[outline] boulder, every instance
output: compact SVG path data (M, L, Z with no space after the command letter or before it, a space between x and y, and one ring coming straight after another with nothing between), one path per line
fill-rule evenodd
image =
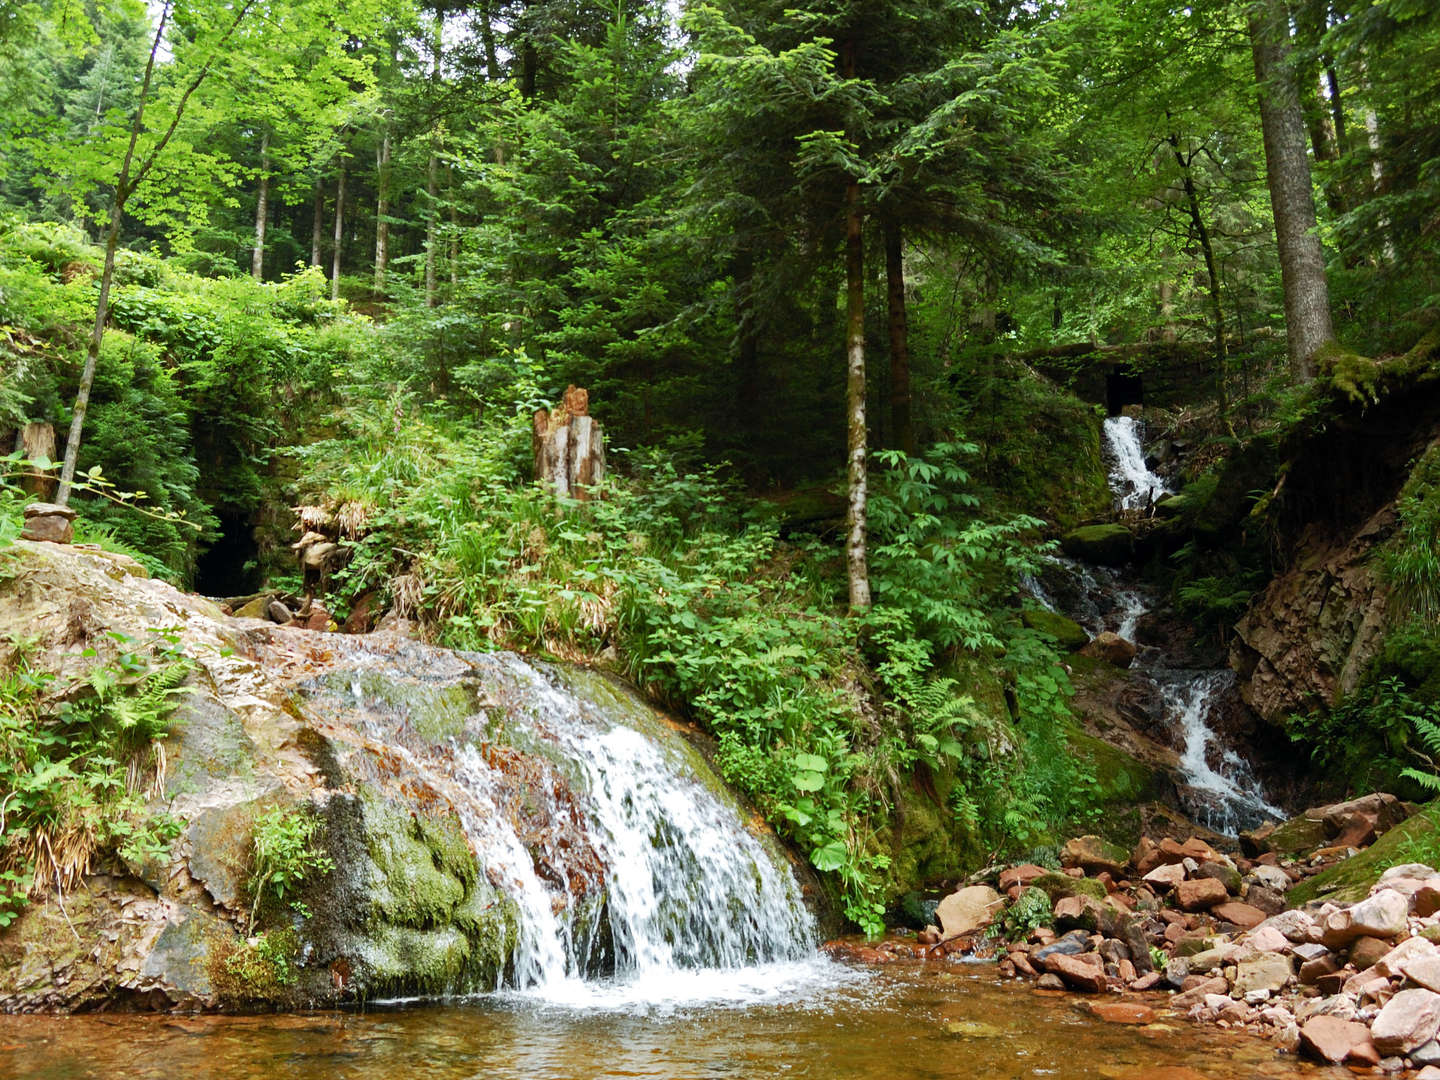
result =
M1373 937L1359 937L1352 943L1349 953L1349 960L1357 969L1362 970L1372 967L1391 951L1391 943L1384 939Z
M1371 1035L1377 1050L1383 1055L1404 1055L1432 1040L1440 1028L1440 994L1424 989L1418 988L1400 991L1385 1004L1373 1021Z
M1138 651L1136 645L1111 631L1102 631L1079 650L1080 654L1120 668L1129 668Z
M1097 954L1089 954L1078 956L1055 954L1047 959L1046 965L1050 972L1059 976L1069 988L1088 993L1097 993L1105 991L1108 986L1108 980Z
M1158 892L1164 892L1172 890L1185 880L1185 872L1183 866L1176 864L1162 864L1143 876L1142 880L1153 887Z
M1278 930L1290 941L1299 944L1309 942L1311 933L1315 928L1315 920L1308 914L1299 910L1287 910L1267 919L1262 925L1272 927Z
M1287 909L1287 904L1283 894L1265 886L1254 884L1246 887L1243 893L1244 901L1251 906L1260 910L1268 917L1278 914Z
M1219 861L1205 862L1197 868L1194 876L1198 878L1210 878L1221 882L1230 894L1237 895L1241 892L1241 877L1237 870Z
M25 540L69 544L73 539L73 523L77 512L69 507L53 503L40 502L26 505L23 510L24 524L20 537Z
M1322 1015L1311 1018L1300 1029L1300 1044L1302 1052L1315 1059L1333 1064L1339 1064L1348 1058L1357 1048L1371 1044L1370 1030L1362 1023Z
M1422 937L1412 937L1402 941L1378 960L1374 964L1378 972L1388 977L1407 976L1413 964L1420 961L1440 957L1440 951L1433 943Z
M1291 886L1291 879L1283 870L1278 867L1261 864L1253 867L1246 880L1284 894Z
M1080 955L1090 948L1089 934L1081 929L1066 934L1060 938L1034 951L1031 955L1032 962L1043 964L1053 955Z
M1382 890L1349 908L1351 930L1357 935L1389 939L1395 938L1406 931L1409 908L1408 899L1399 893L1389 890Z
M1392 794L1377 792L1354 799L1306 811L1306 817L1320 819L1330 837L1340 837L1347 831L1358 826L1369 826L1371 839L1408 818L1409 814L1401 801Z
M1286 952L1290 950L1290 942L1274 927L1266 926L1257 927L1247 940L1250 947L1262 952Z
M1210 912L1215 918L1232 924L1244 930L1255 928L1265 921L1266 915L1262 910L1245 903L1231 900L1217 905Z
M1157 1017L1154 1009L1140 1003L1127 1001L1108 1001L1091 1003L1090 1010L1097 1018L1112 1023L1142 1025L1152 1023Z
M935 912L942 931L943 940L948 940L989 925L995 913L1003 903L999 894L990 886L976 885L960 889L941 900Z
M1323 821L1303 816L1299 816L1279 825L1267 837L1270 849L1283 855L1290 855L1310 852L1323 845L1330 839Z
M1440 954L1426 957L1418 957L1407 962L1404 967L1404 975L1411 982L1422 988L1440 993Z
M1176 886L1175 893L1178 904L1183 910L1192 912L1204 910L1226 901L1228 894L1223 884L1213 879L1200 879L1183 881Z
M1108 873L1117 878L1122 876L1129 859L1129 853L1119 846L1094 835L1087 835L1068 840L1059 856L1062 866L1068 868L1079 867L1089 874Z
M1236 994L1242 997L1250 992L1263 989L1273 993L1283 988L1290 980L1293 973L1289 956L1276 953L1262 953L1252 958L1238 962L1233 989Z
M1119 567L1131 559L1134 549L1134 537L1124 524L1115 523L1081 526L1062 536L1060 543L1065 554L1083 561Z

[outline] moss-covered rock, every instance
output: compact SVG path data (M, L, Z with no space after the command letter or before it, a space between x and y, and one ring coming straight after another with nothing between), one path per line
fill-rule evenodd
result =
M1302 816L1291 819L1277 826L1265 839L1270 849L1279 854L1288 855L1307 854L1326 844L1328 837L1323 821Z
M1392 866L1412 862L1426 862L1433 866L1440 857L1440 831L1434 810L1413 816L1389 830L1367 849L1294 886L1286 895L1287 902L1297 907L1314 899L1354 902L1364 898L1386 869Z
M1089 642L1089 635L1079 623L1062 614L1041 608L1028 608L1021 613L1022 623L1029 628L1052 637L1060 647L1068 651L1078 650Z
M1125 525L1118 523L1108 523L1083 526L1070 531L1061 537L1061 546L1067 555L1088 562L1113 566L1124 565L1134 554L1134 536Z
M1044 891L1053 906L1059 900L1068 896L1088 897L1102 902L1108 894L1103 883L1095 879L1082 877L1074 877L1061 873L1048 873L1034 880L1031 886Z

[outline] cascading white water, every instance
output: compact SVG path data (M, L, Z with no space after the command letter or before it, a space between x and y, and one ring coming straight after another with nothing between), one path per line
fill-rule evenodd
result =
M1112 461L1109 477L1110 487L1115 494L1120 509L1143 509L1169 490L1164 480L1147 467L1142 443L1143 425L1133 417L1115 416L1105 418L1103 428L1105 443Z
M1272 818L1284 818L1284 812L1270 803L1248 763L1232 750L1221 746L1207 719L1218 696L1232 684L1234 676L1228 669L1174 677L1166 686L1168 708L1184 739L1179 765L1183 782L1190 789L1187 804L1200 823L1227 836Z
M410 751L392 740L411 718L380 695L368 694L358 677L347 689L367 729L403 761L407 770L452 804L483 873L516 905L519 933L502 989L548 1003L581 1006L673 1005L678 1001L755 1000L796 982L814 982L815 930L793 875L747 827L739 806L704 770L700 755L680 735L653 720L641 731L634 710L584 700L549 674L515 655L495 654L471 658L488 680L506 686L503 721L479 709L441 751Z

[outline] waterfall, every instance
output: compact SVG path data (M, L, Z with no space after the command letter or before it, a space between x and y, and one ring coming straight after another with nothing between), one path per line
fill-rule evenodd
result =
M1164 480L1148 468L1142 446L1143 426L1140 421L1125 415L1105 418L1103 427L1105 444L1112 461L1109 477L1110 486L1120 509L1144 509L1169 490Z
M405 655L367 654L362 643L348 647L346 679L331 677L311 692L335 697L363 730L402 762L407 773L452 806L481 870L516 906L520 924L509 968L498 989L552 1003L587 1006L720 999L750 1000L800 976L794 969L814 956L815 928L788 865L684 736L599 676L533 663L512 654L457 654L410 644ZM451 730L440 739L417 736L439 717ZM457 707L461 687L474 698Z
M1244 828L1255 827L1268 819L1285 817L1285 812L1269 803L1248 762L1222 743L1209 725L1209 717L1219 695L1233 685L1234 674L1227 669L1214 671L1178 674L1165 685L1167 707L1184 740L1178 769L1186 790L1182 793L1188 809L1199 823L1219 833L1233 835Z

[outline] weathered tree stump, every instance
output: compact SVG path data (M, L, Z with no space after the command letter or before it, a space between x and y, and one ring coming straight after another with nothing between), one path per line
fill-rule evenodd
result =
M567 388L561 405L552 411L538 410L533 417L533 444L536 479L552 485L557 495L586 500L603 479L605 466L603 433L600 425L588 415L588 391L571 385Z
M55 430L51 423L31 423L24 424L17 432L15 448L28 461L55 461L57 448ZM24 491L43 502L47 502L53 498L58 484L57 478L53 475L53 470L33 469L26 472L21 479L21 485Z

